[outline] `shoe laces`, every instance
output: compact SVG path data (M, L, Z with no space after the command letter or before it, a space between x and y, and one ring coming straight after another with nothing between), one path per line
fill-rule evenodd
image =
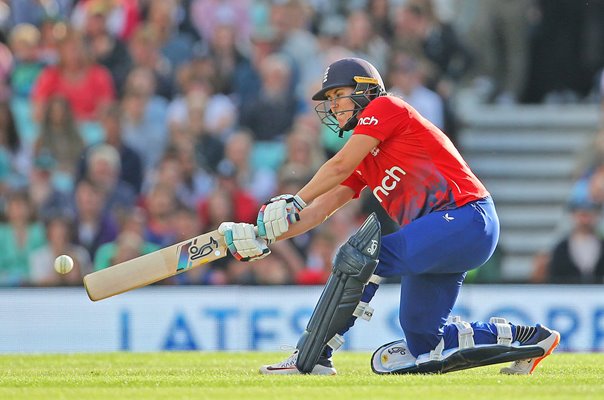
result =
M287 367L295 366L296 365L298 352L296 349L287 359L279 363L278 366L282 368Z
M520 359L522 360L517 360L513 362L513 367L516 368L524 368L534 360L532 359Z

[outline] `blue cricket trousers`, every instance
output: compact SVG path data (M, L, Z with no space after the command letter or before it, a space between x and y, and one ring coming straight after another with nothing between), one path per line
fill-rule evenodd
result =
M401 277L400 311L399 318L410 352L415 356L428 352L436 347L444 335L446 348L457 347L457 330L452 326L446 328L452 332L444 332L444 326L455 303L467 271L481 266L491 257L497 244L500 230L498 217L492 199L488 197L455 209L433 212L410 223L394 233L383 237L378 264L375 274L384 277ZM481 328L475 325L475 340L477 344L496 342L496 328L490 324L480 324ZM361 301L370 301L378 287L370 282L366 287Z

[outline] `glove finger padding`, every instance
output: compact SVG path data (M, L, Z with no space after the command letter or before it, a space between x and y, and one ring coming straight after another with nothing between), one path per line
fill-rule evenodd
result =
M281 195L272 198L269 202L265 203L261 208L257 220L259 235L272 244L275 240L289 230L289 225L295 223L300 220L299 212L306 207L306 203L297 195Z
M233 256L238 260L246 262L258 260L265 257L271 253L265 240L257 236L253 225L244 223L237 223L227 222L220 225L218 232L224 235L226 245Z

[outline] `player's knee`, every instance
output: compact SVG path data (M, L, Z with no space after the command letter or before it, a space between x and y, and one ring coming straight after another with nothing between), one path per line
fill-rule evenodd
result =
M408 307L403 306L399 313L399 320L401 327L405 333L427 334L432 333L438 333L439 327L439 320L431 321L432 317L429 318L426 312L420 308Z

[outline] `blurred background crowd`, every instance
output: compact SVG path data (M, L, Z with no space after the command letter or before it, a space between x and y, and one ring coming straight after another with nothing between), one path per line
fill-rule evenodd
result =
M366 58L380 70L389 92L397 93L456 141L460 126L456 113L456 93L467 87L478 101L503 107L520 103L571 104L600 102L604 85L604 1L590 0L589 5L573 0L159 0L2 0L0 8L0 286L81 285L82 275L216 229L222 221L254 222L260 204L276 194L296 192L345 141L321 127L310 98L320 85L325 66L346 55ZM164 282L175 284L322 284L327 278L334 252L373 209L379 212L385 234L397 229L368 195L337 212L329 222L309 233L272 246L273 255L252 264L239 263L229 257ZM604 130L582 158L570 202L580 237L590 237L540 254L535 281L556 281L556 270L578 278L584 273L601 283L604 276L604 245L596 226L604 196ZM500 282L497 253L489 265L467 279L476 282ZM67 276L54 273L53 260L59 254L70 254L77 264Z

